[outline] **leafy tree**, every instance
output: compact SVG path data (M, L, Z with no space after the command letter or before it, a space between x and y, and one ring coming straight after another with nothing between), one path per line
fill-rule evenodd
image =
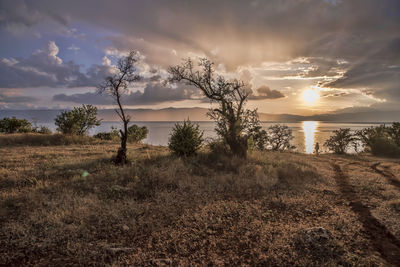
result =
M64 111L56 117L55 122L58 131L64 134L69 134L82 135L87 134L90 129L96 126L100 125L101 120L97 120L97 108L91 105L82 105L82 107L76 107L70 111Z
M268 146L271 150L276 151L280 150L280 151L292 149L296 148L290 144L291 140L295 137L292 135L292 131L288 126L284 125L276 124L271 126L270 126L267 133L268 137Z
M352 145L353 143L357 141L357 140L353 134L351 133L350 128L340 128L339 130L335 130L334 129L333 134L330 138L325 141L324 146L325 146L331 151L332 151L337 154L345 154L347 151L348 147Z
M266 149L267 146L269 141L269 137L268 134L262 127L256 110L254 110L249 112L254 113L249 116L246 116L246 125L248 140L248 145L254 149L262 150Z
M387 156L394 157L400 155L400 123L394 122L390 127L383 125L378 126L374 127L365 128L356 132L357 141L358 139L366 150L366 151L370 152L375 155L382 156Z
M362 144L367 151L370 151L372 145L375 139L379 137L383 137L388 134L387 133L386 127L384 125L380 125L382 126L363 128L365 129L358 130L355 132L355 136Z
M128 125L130 118L125 112L121 102L122 95L128 91L128 86L132 83L139 80L140 76L136 73L137 71L135 64L139 61L139 56L137 52L131 51L128 56L120 58L118 61L114 75L106 77L105 80L98 88L100 93L108 93L114 100L118 106L118 109L114 109L123 123L123 128L120 132L121 141L121 145L116 156L115 161L116 164L127 164L127 152L128 130Z
M24 119L17 119L16 117L13 117L9 118L4 118L0 120L0 132L7 133L24 133L32 131L32 125L28 120Z
M147 138L148 132L149 132L147 127L145 126L140 127L136 125L133 125L128 128L128 142L135 143L141 142L143 139Z
M203 140L203 132L199 130L199 124L192 123L188 120L185 120L182 124L176 123L173 129L170 137L168 146L170 150L174 153L179 156L189 156L194 154L201 147Z
M259 119L251 117L258 113L247 110L244 107L251 92L246 88L244 83L236 79L228 80L222 76L215 73L214 65L209 59L201 59L199 62L199 69L195 69L192 59L188 59L180 65L170 67L168 71L171 75L170 82L182 81L189 85L197 87L212 103L216 103L218 107L212 108L208 113L209 117L216 121L216 132L224 141L229 147L232 153L241 157L246 157L247 153L248 140L249 122Z

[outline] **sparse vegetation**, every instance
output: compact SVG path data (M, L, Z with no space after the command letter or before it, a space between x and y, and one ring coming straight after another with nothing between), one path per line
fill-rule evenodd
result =
M90 105L82 105L82 107L76 107L72 110L68 111L64 111L56 117L55 122L58 131L63 134L76 135L82 136L87 134L90 129L96 126L100 126L101 121L97 119L97 107Z
M92 137L86 136L69 135L59 134L46 134L28 133L23 134L0 135L0 146L3 147L26 146L60 146L78 144L92 144L99 143L99 141Z
M129 146L130 165L116 166L109 159L119 145L114 143L88 145L37 147L22 146L11 149L0 147L0 258L0 265L10 266L45 265L59 266L68 265L125 265L140 266L168 264L174 266L195 264L204 265L241 265L296 266L317 265L376 266L387 265L386 257L375 251L374 242L381 236L365 231L359 216L347 205L341 203L343 197L337 187L330 162L348 164L355 160L333 155L307 156L295 153L249 152L247 159L202 152L184 160L171 156L167 148L137 144ZM354 190L363 202L375 208L373 213L398 239L400 214L397 208L400 197L398 190L371 171L367 163L376 159L363 158L350 172ZM400 175L395 163L388 161L380 169ZM14 135L3 135L5 139Z
M182 123L176 123L173 129L170 137L168 146L171 151L175 154L179 156L184 156L186 157L195 154L197 150L201 147L203 140L203 132L199 130L199 125L194 123L190 122L190 120L186 120Z

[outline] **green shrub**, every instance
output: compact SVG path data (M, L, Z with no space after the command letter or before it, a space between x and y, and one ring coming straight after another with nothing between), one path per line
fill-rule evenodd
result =
M147 137L149 131L148 130L146 126L140 127L136 125L133 125L128 128L128 137L127 141L131 143L136 143L140 142Z
M44 126L40 126L37 130L36 128L36 132L42 134L52 134L52 132L48 127Z
M107 140L118 141L120 138L119 132L116 128L112 127L110 132L100 132L94 135L93 137L97 139L103 140Z
M357 141L354 135L351 133L350 128L341 128L338 130L334 130L332 135L329 139L325 141L324 146L328 148L328 150L332 151L337 154L344 154L348 151L347 150L353 143Z
M83 135L87 134L90 129L96 126L99 126L101 121L97 119L97 108L91 105L82 105L82 107L76 107L70 111L64 111L56 117L55 122L57 129L60 133L67 134Z
M4 118L0 120L0 132L7 133L24 133L31 132L32 130L32 125L28 120L24 119L18 119L15 117L11 117L13 118Z
M168 146L170 150L174 153L179 156L189 156L195 154L197 150L201 147L203 140L203 132L199 130L199 124L191 123L189 120L185 120L182 124L176 123L173 129L170 137Z

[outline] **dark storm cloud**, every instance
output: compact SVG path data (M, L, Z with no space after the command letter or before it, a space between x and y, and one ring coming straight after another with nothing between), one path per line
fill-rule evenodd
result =
M61 24L66 25L68 24L67 18L63 15L57 12L53 12L49 10L45 12L31 5L30 1L18 0L5 0L0 2L0 26L10 31L14 32L18 32L26 29L46 19L51 19Z
M344 74L343 77L324 85L328 87L343 88L368 88L368 94L380 97L385 97L390 99L392 97L400 99L400 38L393 40L372 54L367 55L351 65Z
M254 61L263 60L274 55L277 51L287 53L277 57L285 57L314 54L350 57L363 54L368 50L374 49L370 44L377 40L387 41L398 35L400 4L397 0L362 0L344 1L302 0L238 1L223 0L187 1L180 0L166 1L153 0L145 1L102 0L72 1L54 1L50 0L26 1L2 0L2 9L4 14L2 18L3 24L27 21L31 24L44 19L52 18L61 22L78 20L109 28L122 33L121 40L114 40L122 48L125 34L132 40L131 35L161 47L178 48L185 47L213 55L209 52L219 46L220 54L214 57L230 64L241 64L249 60ZM17 15L15 10L25 9L30 10ZM238 48L233 55L232 48Z
M250 95L249 99L254 100L272 99L276 99L285 97L285 95L279 91L277 90L271 90L268 86L264 85L261 85L257 90L257 95Z
M173 88L157 82L158 83L151 83L147 84L143 91L144 92L139 91L128 93L122 97L122 103L129 105L138 105L155 104L167 102L196 99L201 99L201 95L199 95L199 91L196 89L182 85ZM86 104L105 105L113 104L113 100L108 96L90 92L88 93L70 95L62 94L55 95L53 98L54 101L70 102Z
M310 58L324 58L313 63L299 75L305 77L335 76L344 73L343 77L325 84L323 86L350 88L368 88L376 95L381 94L387 97L399 95L400 37L400 0L298 0L242 1L220 0L189 1L179 0L164 1L160 0L136 1L79 0L61 1L45 0L29 1L2 0L0 8L0 25L8 30L20 25L28 27L47 20L53 20L63 25L77 21L90 24L116 33L108 38L110 44L107 50L126 51L133 48L141 50L145 56L148 63L165 67L179 62L182 57L201 55L208 56L218 64L223 63L227 70L235 70L240 66L259 66L266 61L288 61L299 57ZM48 72L29 74L29 81L36 85L43 79L50 85L66 79L76 74L76 85L91 84L80 73L74 63L65 69L60 69L55 73ZM1 84L13 85L27 70L8 70L2 62L0 66L2 73ZM53 74L46 78L44 73Z

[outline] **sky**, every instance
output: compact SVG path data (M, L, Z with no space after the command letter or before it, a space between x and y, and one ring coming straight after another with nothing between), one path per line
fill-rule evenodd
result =
M85 104L92 104L102 108L113 108L112 98L97 93L96 88L111 71L118 58L122 57L132 50L138 51L141 59L136 68L143 79L131 86L124 98L126 108L209 107L198 90L183 84L166 84L168 66L175 65L190 57L194 60L205 57L213 61L218 74L243 80L253 92L248 103L248 108L255 108L264 113L305 115L367 111L400 111L400 0L276 0L262 1L204 0L200 1L184 0L84 0L59 1L55 0L0 0L0 109L63 109Z

